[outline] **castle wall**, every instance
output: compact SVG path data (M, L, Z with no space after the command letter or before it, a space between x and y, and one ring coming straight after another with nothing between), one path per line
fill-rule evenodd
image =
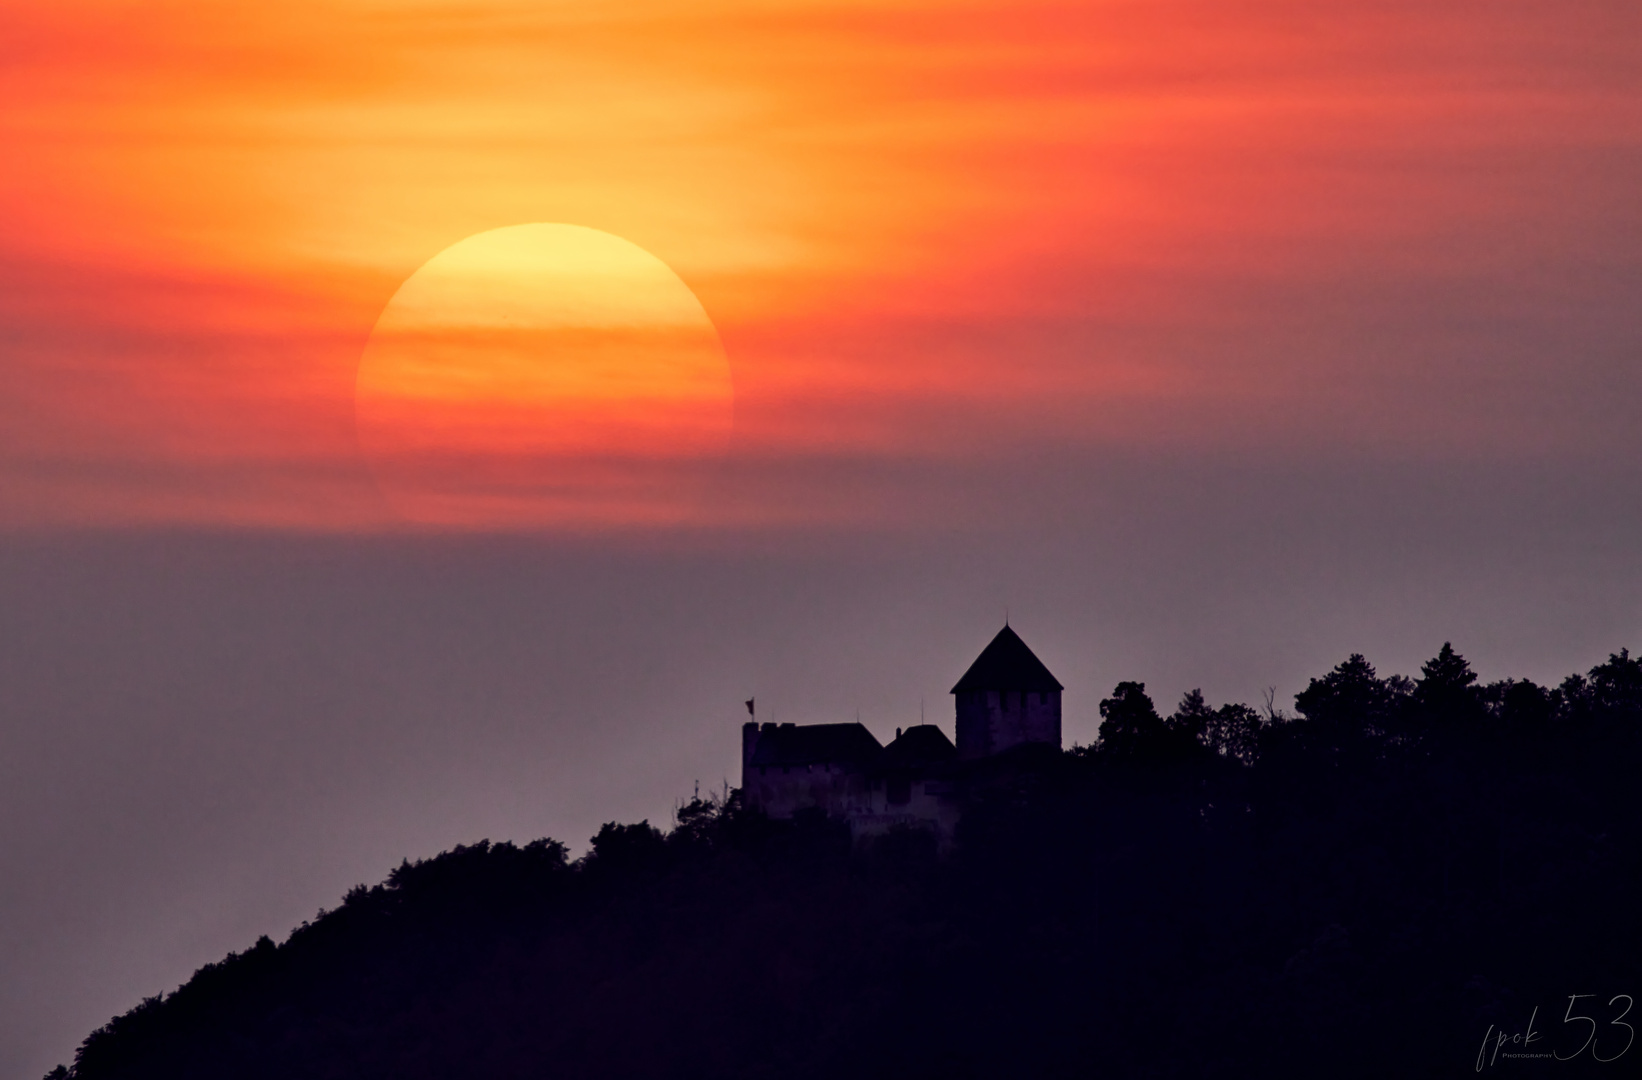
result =
M989 756L1024 743L1044 743L1061 747L1061 692L967 691L956 695L956 743L960 759L971 759Z
M868 808L849 816L852 835L856 838L884 835L898 826L932 829L942 850L952 847L960 814L960 807L950 780L914 779L903 790L895 791L894 781L881 781L874 787Z
M777 820L789 820L796 811L816 807L832 817L847 821L855 838L881 835L900 825L932 829L943 849L951 845L960 811L950 782L921 777L869 776L866 772L836 764L784 767L750 767L744 770L742 788L747 805Z
M870 782L864 773L838 764L816 764L795 766L746 767L743 776L743 796L749 806L762 810L772 819L790 819L796 810L812 807L820 808L830 816L848 817L854 814L872 812L872 792Z

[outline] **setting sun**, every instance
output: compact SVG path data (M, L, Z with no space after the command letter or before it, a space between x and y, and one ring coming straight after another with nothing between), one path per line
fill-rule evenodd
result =
M727 361L712 322L688 286L660 260L625 240L599 230L563 224L531 224L486 231L453 245L426 262L399 288L376 324L360 364L355 398L360 442L386 496L399 514L412 522L458 527L555 525L666 520L688 516L694 467L724 452L731 429L733 394Z

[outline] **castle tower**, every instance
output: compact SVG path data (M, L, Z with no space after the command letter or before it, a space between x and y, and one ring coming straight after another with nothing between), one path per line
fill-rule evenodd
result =
M1061 747L1061 685L1007 623L976 659L951 691L955 695L957 748L960 759L982 758L1028 742Z

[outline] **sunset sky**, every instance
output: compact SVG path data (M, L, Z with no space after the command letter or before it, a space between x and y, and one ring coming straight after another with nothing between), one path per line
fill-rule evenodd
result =
M893 497L852 498L825 466L865 460L962 466L984 457L1111 450L1439 459L1609 455L1635 448L1629 405L1609 388L1633 385L1638 250L1636 44L1642 18L1630 3L1363 3L1094 3L1067 5L896 3L298 3L7 4L0 114L4 370L0 522L15 528L179 524L352 532L393 526L361 467L352 427L354 372L374 321L401 281L439 251L481 230L538 221L590 226L625 238L669 264L697 294L728 348L737 403L732 482L701 513L700 525L858 525L918 515Z
M1642 12L1635 0L902 2L289 0L278 4L0 0L0 686L0 1077L40 1075L94 1026L264 932L278 938L351 885L457 841L552 834L578 846L605 819L665 818L673 799L733 768L738 701L756 692L797 721L862 717L881 735L925 707L950 728L948 685L1010 613L1067 688L1067 741L1094 738L1096 701L1120 678L1146 679L1162 706L1196 684L1218 700L1290 695L1350 651L1407 671L1451 638L1487 677L1555 678L1642 638ZM418 268L476 234L538 222L598 229L659 260L700 302L691 340L730 375L701 393L711 415L609 392L601 443L500 439L510 473L581 492L574 504L452 496L437 513L406 509L355 395L378 321ZM631 473L633 425L646 425L643 484ZM418 415L448 433L450 402Z

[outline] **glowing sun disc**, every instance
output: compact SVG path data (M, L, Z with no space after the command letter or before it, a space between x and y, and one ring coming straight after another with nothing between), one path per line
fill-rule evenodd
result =
M671 521L691 516L701 465L724 452L732 425L733 393L727 359L711 320L689 287L661 260L626 240L598 230L563 224L526 224L479 233L441 251L410 276L385 306L358 366L355 402L359 441L386 497L400 515L413 522L462 528Z

